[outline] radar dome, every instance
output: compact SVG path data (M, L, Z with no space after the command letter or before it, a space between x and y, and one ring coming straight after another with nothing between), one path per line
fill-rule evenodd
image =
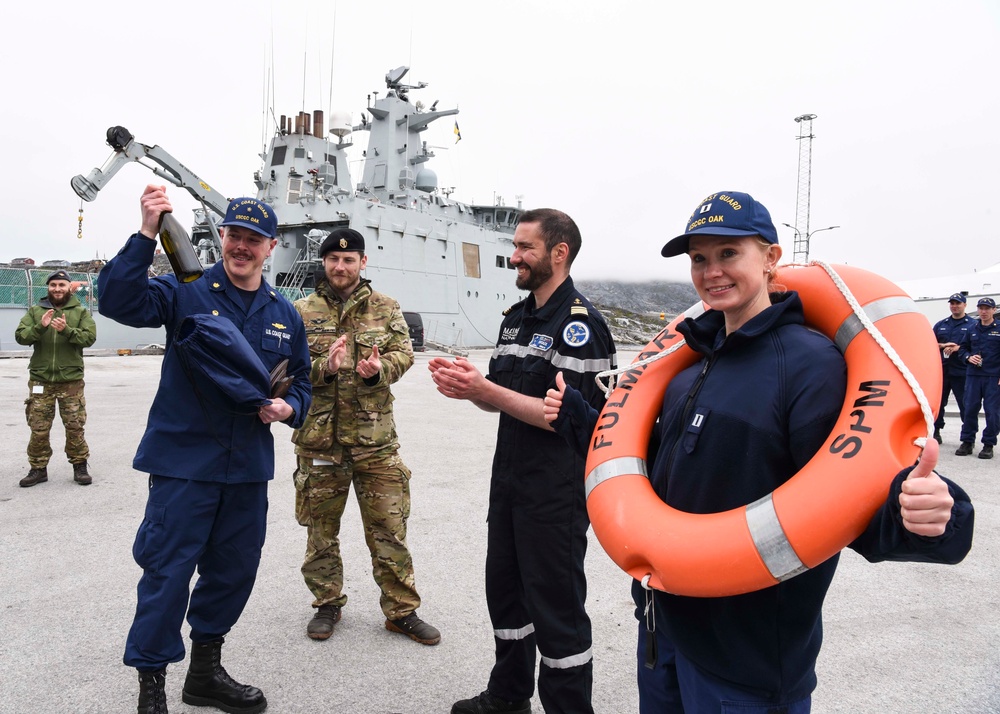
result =
M330 124L329 133L341 138L352 133L351 116L350 112L332 112L330 115Z
M438 187L438 180L435 172L428 168L423 168L416 174L415 181L415 189L429 193L435 191Z

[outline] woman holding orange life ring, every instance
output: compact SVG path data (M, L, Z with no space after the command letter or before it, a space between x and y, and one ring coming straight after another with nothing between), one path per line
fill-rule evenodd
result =
M845 362L833 342L804 325L802 304L796 292L781 292L775 274L781 251L775 229L766 208L744 192L719 192L704 199L689 219L685 232L664 245L663 256L689 255L694 288L710 310L680 323L676 329L703 359L671 379L649 445L650 480L658 496L673 508L690 513L715 513L743 506L769 494L794 476L822 446L841 413L846 391ZM808 713L822 635L821 608L838 562L837 555L792 578L754 592L722 597L691 597L646 590L633 580L633 593L639 621L638 670L640 713L729 712L734 705L743 714L781 709L788 714ZM894 560L952 563L962 560L971 546L974 510L964 490L934 473L938 444L930 439L920 463L895 475L884 503L861 536L849 546L871 561ZM559 380L546 399L546 417L566 438L590 437L598 415Z

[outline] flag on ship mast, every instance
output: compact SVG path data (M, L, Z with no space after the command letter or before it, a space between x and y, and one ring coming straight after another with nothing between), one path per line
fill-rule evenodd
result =
M454 129L454 133L456 136L456 144L462 139L458 123L455 120Z

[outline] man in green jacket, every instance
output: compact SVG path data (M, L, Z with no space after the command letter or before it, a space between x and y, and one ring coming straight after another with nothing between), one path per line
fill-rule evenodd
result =
M27 423L31 432L27 449L30 471L20 482L20 487L29 487L48 480L47 465L52 453L49 437L57 403L66 434L65 452L73 468L75 482L88 486L92 481L88 468L89 449L84 436L86 417L83 374L84 370L83 349L94 344L96 337L96 327L93 317L73 293L69 274L59 269L47 278L47 295L31 308L21 320L15 334L17 344L33 346L33 354L29 363L29 394L25 402Z
M314 293L293 303L304 321L310 349L313 401L304 425L292 434L298 461L295 477L297 521L308 528L306 556L301 571L314 597L314 614L307 626L307 636L316 640L328 640L348 598L343 592L344 575L339 540L340 524L352 483L358 500L387 630L405 635L424 645L437 645L441 633L416 615L421 601L415 586L413 565L406 539L410 500L410 472L399 456L390 385L400 379L414 362L408 329L397 301L376 291L360 275L366 264L364 236L349 228L337 228L323 242L320 251L324 271Z

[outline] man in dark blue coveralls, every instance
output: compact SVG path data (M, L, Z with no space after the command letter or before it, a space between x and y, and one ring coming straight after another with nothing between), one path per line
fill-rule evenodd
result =
M615 348L603 316L575 288L568 272L581 244L580 231L568 215L551 209L538 209L522 214L514 236L511 263L517 270L516 286L532 294L506 311L486 378L468 360L435 358L429 365L438 390L450 398L467 399L486 411L501 411L489 495L486 595L495 638L496 661L485 692L453 704L451 714L485 714L493 712L530 713L537 650L541 658L538 677L539 698L547 714L591 714L592 667L591 625L585 609L586 589L584 562L589 524L584 488L584 457L554 431L544 417L543 398L559 372L599 411L605 400L595 381L596 374L615 366Z
M1000 355L1000 324L994 318L996 304L993 298L983 297L976 303L980 319L968 331L960 347L960 351L968 365L965 386L964 415L960 446L955 453L959 456L971 455L978 430L978 415L981 406L985 414L986 425L982 434L983 447L978 456L982 459L992 459L1000 427Z
M975 323L975 319L966 314L967 299L963 293L954 293L949 299L950 316L937 322L933 328L942 356L942 369L943 373L942 394L939 412L934 425L934 438L942 444L941 430L945 424L944 414L949 398L953 392L959 410L960 420L964 422L964 392L967 368L966 356L959 351L966 335Z
M133 462L133 468L150 474L147 507L133 547L133 556L144 571L138 585L136 614L127 639L124 663L139 670L139 714L166 714L164 686L166 665L184 659L185 649L180 630L186 612L191 629L191 660L183 691L183 702L199 706L214 706L231 713L256 714L268 706L261 690L236 682L220 664L223 639L240 617L253 587L265 537L268 481L274 477L274 452L270 424L279 420L296 429L303 424L311 400L310 361L304 326L293 306L262 279L262 265L276 243L277 220L271 207L252 198L233 199L222 225L222 259L193 282L181 283L171 274L147 280L147 271L153 260L160 215L172 209L163 187L147 186L142 196L142 227L101 271L99 281L100 312L130 327L166 327L166 345L159 386L149 413L147 427ZM287 374L295 377L285 398L260 399L262 406L239 410L207 395L193 380L194 366L184 361L177 329L189 316L225 318L219 328L232 329L260 361L255 365L265 378L283 360L288 359ZM189 585L196 568L199 576L192 593Z

